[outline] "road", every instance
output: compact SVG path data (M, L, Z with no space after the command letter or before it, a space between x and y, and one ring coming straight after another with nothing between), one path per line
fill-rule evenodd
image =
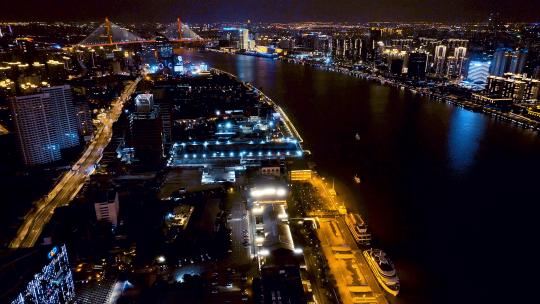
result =
M101 124L97 131L93 140L87 147L80 158L71 169L62 175L59 181L50 191L47 195L34 203L34 207L28 212L24 219L23 223L17 232L16 236L10 244L9 248L26 248L33 247L41 234L44 227L49 221L57 207L68 205L80 190L89 176L93 173L96 165L101 159L103 151L110 141L112 136L112 124L117 121L121 113L125 102L135 90L141 78L139 77L125 87L124 91L120 97L111 103L111 108L101 118Z
M331 271L336 279L339 294L343 303L373 303L384 304L388 303L384 293L379 285L350 232L341 214L346 213L346 209L343 202L340 202L336 196L334 189L327 186L325 180L316 174L310 181L314 188L320 196L324 211L320 212L321 215L326 214L326 216L318 219L320 228L316 231L322 246L321 250L325 255ZM361 292L351 292L356 288L367 291L362 294ZM342 248L338 255L336 248Z

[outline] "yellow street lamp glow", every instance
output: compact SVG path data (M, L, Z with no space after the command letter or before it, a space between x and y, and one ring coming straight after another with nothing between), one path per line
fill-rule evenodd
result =
M284 197L287 193L286 189L282 188L266 187L268 188L257 189L259 188L253 188L250 192L251 197L257 198L261 197L270 196Z

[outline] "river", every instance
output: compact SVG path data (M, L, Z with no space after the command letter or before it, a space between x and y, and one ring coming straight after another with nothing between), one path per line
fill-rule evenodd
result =
M335 178L337 191L346 198L348 207L359 211L367 220L376 245L387 251L394 261L401 280L401 292L393 302L402 304L433 303L507 303L529 299L538 276L536 261L539 252L536 248L540 177L540 137L536 132L516 127L485 115L414 95L408 92L341 74L265 58L183 50L184 60L203 61L213 67L225 70L260 88L286 111L304 139L306 148L310 149L322 175ZM355 184L352 177L357 173L363 183ZM357 132L361 140L354 139Z

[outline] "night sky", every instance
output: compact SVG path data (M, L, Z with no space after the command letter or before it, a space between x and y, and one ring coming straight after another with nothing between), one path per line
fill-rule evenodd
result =
M509 21L540 21L540 0L310 0L172 0L0 0L0 20L7 21L40 20L45 21L100 20L109 15L111 20L128 21L172 21L179 15L187 22L243 21L250 18L253 22L326 21L349 21L353 22L384 21L484 21L491 10L500 12L503 19Z

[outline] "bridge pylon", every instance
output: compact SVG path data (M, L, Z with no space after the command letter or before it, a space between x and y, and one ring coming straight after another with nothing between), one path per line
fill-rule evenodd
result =
M109 17L105 17L105 22L106 32L109 44L112 44L113 42L111 27L111 24L108 18Z
M182 29L182 25L180 17L178 17L177 20L177 26L178 36L178 40L181 41L183 37Z

